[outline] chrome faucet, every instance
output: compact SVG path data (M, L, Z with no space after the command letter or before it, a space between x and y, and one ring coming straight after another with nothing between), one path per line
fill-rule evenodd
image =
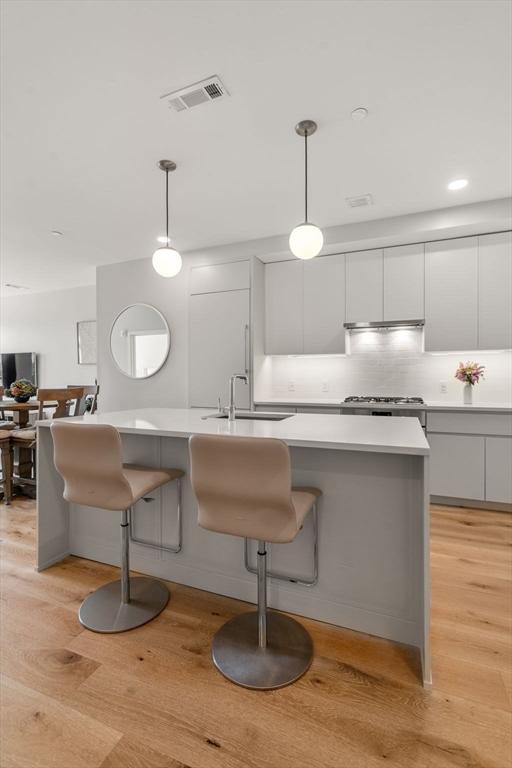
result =
M229 397L228 416L228 420L233 422L236 418L235 399L235 383L237 379L243 380L248 385L248 379L247 375L243 374L234 374L230 377L229 384Z

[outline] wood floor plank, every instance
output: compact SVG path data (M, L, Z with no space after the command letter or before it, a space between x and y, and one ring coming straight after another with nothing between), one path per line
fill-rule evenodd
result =
M511 723L512 674L510 664L512 559L511 538L512 516L500 512L432 507L432 608L433 690L423 690L418 682L418 656L415 649L306 619L302 620L315 642L315 658L310 671L296 684L279 691L254 693L230 684L211 666L210 639L223 622L247 608L247 604L180 585L171 585L172 600L156 621L121 635L99 635L82 629L75 614L82 599L95 588L118 576L118 569L72 556L41 574L34 571L35 502L17 500L11 508L0 508L3 667L8 677L1 713L2 736L6 723L8 739L1 742L0 765L4 768L144 768L378 768L512 768ZM75 732L80 742L85 738L88 750L76 758L69 734Z
M142 746L133 740L127 737L123 737L105 759L99 768L192 768L183 763L175 761L171 758L148 747L146 745Z
M6 677L2 681L2 737L0 743L0 763L3 768L98 768L120 739L121 734L96 719L92 718Z

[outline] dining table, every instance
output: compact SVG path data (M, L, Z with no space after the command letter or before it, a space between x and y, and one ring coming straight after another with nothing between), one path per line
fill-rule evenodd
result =
M31 412L38 412L40 404L38 400L32 399L26 402L17 402L13 399L2 399L0 402L0 412L7 414L12 414L12 420L21 428L25 428L28 426Z

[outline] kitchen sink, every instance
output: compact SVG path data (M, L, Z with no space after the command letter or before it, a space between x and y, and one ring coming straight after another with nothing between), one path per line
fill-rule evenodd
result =
M289 418L295 414L291 413L254 411L253 411L237 411L235 420L255 420L276 421L280 421ZM224 413L219 413L215 413L204 416L203 419L228 419L228 414Z

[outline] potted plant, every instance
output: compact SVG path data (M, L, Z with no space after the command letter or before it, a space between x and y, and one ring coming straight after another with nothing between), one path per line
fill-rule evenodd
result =
M464 383L463 400L464 404L472 404L472 387L484 378L484 374L485 366L479 364L475 362L465 362L467 363L460 362L455 374L455 378Z
M10 385L9 389L6 392L7 395L13 397L16 402L22 403L27 402L30 398L36 394L36 389L30 381L26 379L18 379Z

